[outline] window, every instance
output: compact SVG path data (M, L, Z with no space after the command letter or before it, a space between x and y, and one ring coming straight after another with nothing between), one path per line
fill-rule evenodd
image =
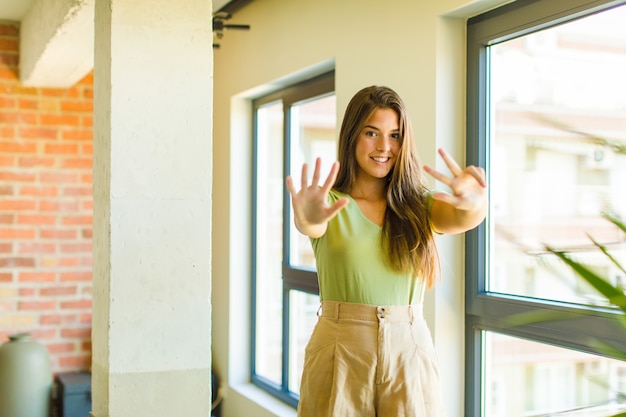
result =
M606 210L626 220L626 30L626 1L576 0L519 0L468 20L467 162L486 167L490 186L490 211L484 224L466 235L466 313L467 349L466 416L607 416L626 410L625 383L626 363L616 359L599 346L606 342L626 352L626 332L619 322L623 315L548 251L546 245L569 253L575 259L583 262L617 286L626 282L626 274L595 248L589 236L603 243L620 263L626 266L626 241L623 234L600 214ZM530 312L543 317L561 318L512 325L511 319Z
M284 178L292 174L294 183L299 188L302 163L312 165L318 156L326 163L325 172L329 171L330 165L336 158L336 105L334 91L334 73L330 73L259 98L253 102L254 124L253 232L252 239L253 266L252 271L253 292L252 345L252 382L290 404L297 405L304 349L316 320L316 314L319 304L317 277L312 249L308 239L296 230L291 219L291 205Z

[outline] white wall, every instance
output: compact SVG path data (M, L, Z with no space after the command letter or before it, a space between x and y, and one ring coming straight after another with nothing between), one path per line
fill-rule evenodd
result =
M421 161L445 171L445 164L436 158L436 148L444 147L463 163L465 154L465 23L467 17L501 4L502 0L478 1L456 0L389 0L385 1L355 0L255 0L234 15L231 23L251 24L251 31L226 31L214 53L214 142L213 271L213 365L228 384L223 410L224 417L294 415L292 410L274 401L265 401L266 397L248 386L250 297L249 288L250 152L250 99L262 91L334 66L336 73L337 116L340 121L347 102L357 90L370 84L387 85L398 91L405 101L411 114ZM463 236L443 236L439 240L444 275L442 282L427 294L425 311L439 354L442 377L448 399L448 416L462 416L464 391L464 307Z

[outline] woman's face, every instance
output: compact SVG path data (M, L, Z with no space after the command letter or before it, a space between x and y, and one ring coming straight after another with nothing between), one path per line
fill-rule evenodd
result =
M355 154L358 166L357 179L383 179L390 173L396 161L397 156L400 150L400 145L399 118L396 112L389 108L377 108L366 122L359 135L356 146Z

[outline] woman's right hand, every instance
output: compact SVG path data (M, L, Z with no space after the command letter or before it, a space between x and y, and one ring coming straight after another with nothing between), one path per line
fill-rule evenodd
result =
M308 184L308 167L306 163L302 166L301 185L301 189L296 192L293 184L293 180L291 176L286 177L286 184L291 197L292 204L294 215L294 221L297 229L302 233L313 238L320 238L325 232L327 227L328 221L334 217L337 213L347 205L349 200L345 197L338 200L332 205L328 205L328 194L335 182L339 168L339 162L335 161L332 166L329 174L321 188L319 185L321 165L321 159L317 157L311 185Z

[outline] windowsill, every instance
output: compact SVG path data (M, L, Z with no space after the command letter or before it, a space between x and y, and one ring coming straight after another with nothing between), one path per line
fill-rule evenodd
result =
M246 398L269 413L277 417L296 417L297 413L295 409L292 407L279 400L252 384L246 383L232 385L230 386L231 390Z

